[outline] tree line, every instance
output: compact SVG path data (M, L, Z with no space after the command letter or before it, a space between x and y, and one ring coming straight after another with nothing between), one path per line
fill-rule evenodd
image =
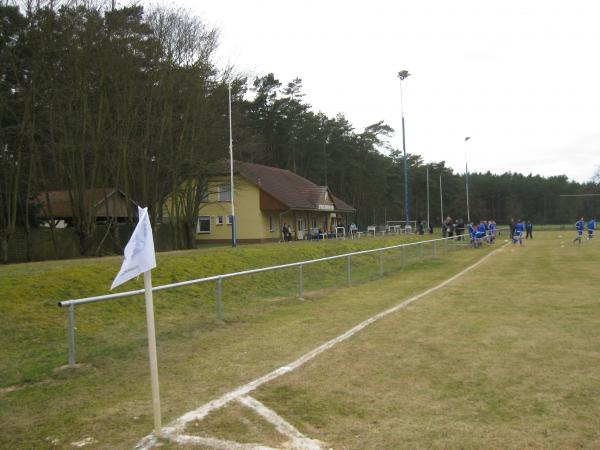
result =
M283 84L272 74L250 78L230 67L217 67L214 60L220 33L182 9L155 8L147 11L139 5L121 6L93 0L18 2L0 0L0 245L4 261L11 237L19 226L27 233L38 224L39 214L30 199L50 190L68 190L73 208L73 225L79 237L81 255L90 254L96 221L93 201L83 193L93 188L117 188L141 205L148 205L153 225L167 219L173 231L174 248L192 248L208 164L228 156L228 84L233 94L234 158L288 169L330 189L357 209L355 220L360 227L403 218L403 157L388 141L395 131L381 121L357 131L343 114L332 117L315 111L305 98L300 77ZM597 206L593 197L559 197L564 194L593 193L598 183L573 183L564 176L545 177L508 173L499 175L488 173L469 174L471 217L492 218L502 223L514 215L544 223L569 222L578 214L591 215ZM440 176L442 181L444 215L466 217L464 177L439 162L425 164L420 155L408 155L409 207L411 219L427 217L427 171L429 175L431 221L440 224Z

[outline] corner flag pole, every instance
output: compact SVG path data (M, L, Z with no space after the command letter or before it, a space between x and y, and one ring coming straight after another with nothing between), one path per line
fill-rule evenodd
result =
M151 269L156 267L155 252L152 231L147 208L138 207L138 222L124 250L124 258L121 268L111 286L111 290L141 274L144 276L144 286L146 310L148 341L148 347L151 377L154 423L154 434L159 437L161 433L161 415L156 343L152 288Z
M147 325L148 344L151 379L152 395L154 422L154 431L156 436L160 436L161 430L161 413L157 358L153 302L151 274L150 270L144 272L144 280L145 298Z

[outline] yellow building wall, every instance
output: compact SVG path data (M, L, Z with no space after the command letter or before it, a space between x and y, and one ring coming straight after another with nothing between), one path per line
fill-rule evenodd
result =
M268 212L260 210L260 192L258 187L238 177L234 177L234 197L236 221L236 239L241 240L260 240L279 239L279 211ZM208 184L208 193L207 203L203 203L199 211L199 216L210 216L210 233L197 233L196 238L200 241L209 241L216 240L223 241L231 239L232 225L227 224L227 216L231 214L231 201L218 202L217 185L229 185L229 176L211 178ZM273 215L273 231L269 230L269 215ZM223 216L223 225L217 225L217 216Z

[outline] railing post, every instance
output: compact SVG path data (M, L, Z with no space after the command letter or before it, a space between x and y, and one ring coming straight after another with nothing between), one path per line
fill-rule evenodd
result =
M222 321L222 278L217 279L217 315L218 321Z
M76 364L75 359L75 351L74 328L74 305L70 304L68 308L68 333L67 331L68 337L68 364L73 367Z
M383 251L380 251L379 254L379 275L383 277L384 273L384 266L383 255Z
M351 256L348 256L347 259L347 279L348 285L351 285Z
M304 299L303 290L303 265L299 265L298 268L298 297L301 301L302 300Z

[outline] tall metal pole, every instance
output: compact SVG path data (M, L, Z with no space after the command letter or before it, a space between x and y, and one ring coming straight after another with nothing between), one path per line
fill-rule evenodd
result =
M429 168L427 165L426 169L427 183L427 225L428 231L430 228L430 211L429 192Z
M466 146L466 142L471 139L469 138L471 137L465 137L465 160L466 176L465 180L466 186L466 193L467 215L467 221L470 225L471 221L470 218L469 197L469 176L467 160Z
M236 223L234 203L234 184L233 161L233 150L232 127L232 105L231 82L228 86L229 100L229 127L230 141L229 145L230 157L230 192L231 204L232 226L232 247L237 247L236 234Z
M408 172L407 157L405 141L405 121L403 111L403 100L402 85L402 81L410 75L408 71L404 70L397 73L400 80L401 108L402 135L403 150L404 162L404 203L405 221L405 225L408 225L409 219L408 190Z
M443 205L443 201L442 182L442 177L441 173L439 178L440 182L440 206L441 220L441 224L443 227L444 220Z

